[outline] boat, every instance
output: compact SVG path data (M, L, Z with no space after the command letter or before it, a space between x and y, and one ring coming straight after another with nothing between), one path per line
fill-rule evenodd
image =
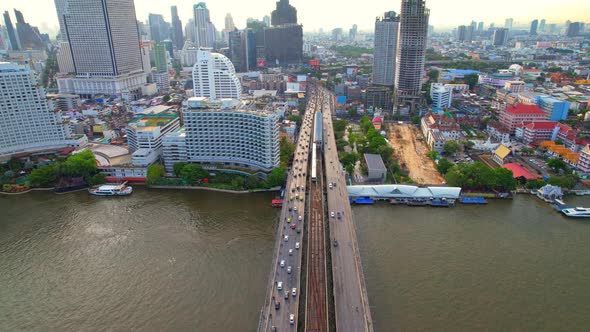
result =
M467 204L484 205L488 203L486 199L482 197L462 197L458 200L463 204Z
M133 190L131 186L127 186L126 182L121 184L106 184L93 187L88 189L89 193L93 195L100 196L121 196L130 195Z
M435 207L448 207L450 206L450 202L445 198L432 198L430 202L430 206Z
M407 204L409 206L425 206L430 204L429 201L425 200L417 199L413 199L415 200L409 200Z
M358 198L353 201L355 204L364 205L370 205L374 204L374 200L369 198Z
M403 198L393 198L389 200L391 205L406 205L407 203L407 199Z
M569 217L576 218L590 218L590 208L577 207L575 208L562 209L560 212Z
M271 201L271 206L274 207L282 207L283 201L282 199L276 198Z

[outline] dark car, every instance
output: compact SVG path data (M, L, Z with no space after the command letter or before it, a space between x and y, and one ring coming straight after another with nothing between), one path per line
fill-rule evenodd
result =
M275 302L275 310L279 310L280 308L280 302Z
M335 238L334 243L334 247L338 247L338 242Z

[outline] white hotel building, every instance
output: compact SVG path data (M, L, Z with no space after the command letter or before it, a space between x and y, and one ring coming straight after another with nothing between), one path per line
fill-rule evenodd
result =
M188 107L184 112L184 122L186 154L186 161L177 154L174 160L167 157L173 155L172 148L179 149L183 137L173 134L168 136L165 141L171 140L175 141L175 147L166 143L164 147L164 163L169 170L174 162L183 161L198 163L207 168L213 168L234 167L268 172L279 165L280 160L279 141L279 116L271 110L256 110L253 105L247 105L236 99L228 99L212 100L202 97L190 98L187 103Z
M230 60L224 55L217 53L213 53L207 49L200 49L197 54L197 61L193 67L193 81L194 97L206 97L212 99L230 98L237 99L241 99L242 87L240 82L236 74L234 66Z
M60 114L49 109L45 96L44 90L38 84L32 71L26 67L6 62L0 62L0 158L20 153L57 149L69 146L78 146L75 140L67 140Z
M180 129L180 122L179 117L175 114L152 114L139 117L130 122L126 130L129 150L132 154L132 164L135 166L146 167L156 162L162 155L162 140L165 135Z

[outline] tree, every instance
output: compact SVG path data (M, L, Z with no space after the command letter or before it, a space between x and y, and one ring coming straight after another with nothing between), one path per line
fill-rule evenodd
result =
M281 166L286 168L287 167L291 164L293 159L295 150L295 146L294 143L288 141L286 137L283 137L280 142L280 156Z
M341 158L340 160L345 167L348 166L352 166L353 169L359 159L359 155L353 152L351 153L345 153L347 152L343 153Z
M426 156L434 161L440 157L439 154L436 150L431 150L426 153Z
M276 187L284 185L285 181L286 171L284 168L280 167L276 168L274 168L269 174L267 178L267 183L269 187Z
M474 73L463 76L465 84L468 84L471 90L478 84L479 78L478 74Z
M249 189L255 189L260 187L260 179L253 175L249 176L248 176L245 181L245 186Z
M536 152L535 151L534 149L529 147L524 147L526 148L521 149L521 154L524 155L532 155Z
M201 165L189 163L184 166L181 171L181 177L186 183L190 185L195 183L196 181L204 178L208 176L208 172L206 170L205 171Z
M245 180L244 177L240 176L236 176L231 180L231 184L233 188L237 189L241 189L244 188L245 184Z
M348 114L350 117L354 117L358 115L358 113L356 109L352 108L348 110Z
M439 160L437 165L436 166L437 171L442 175L444 176L454 165L452 162L445 158Z
M421 120L421 117L419 115L415 115L411 117L411 122L415 124L420 124Z
M24 165L22 161L20 159L12 157L8 162L8 168L13 171L16 172L20 171L23 167Z
M287 119L296 123L298 128L300 128L302 121L302 120L301 116L297 115L290 115Z
M165 94L167 95L164 95L163 99L162 97L163 102L167 103L171 98L169 94Z
M448 155L453 155L457 153L460 149L460 147L458 143L454 140L451 140L446 142L443 148L444 153Z
M52 184L56 181L57 177L57 169L56 164L51 164L38 168L34 170L29 174L28 179L32 186L39 187L44 187L48 186Z
M165 167L159 164L153 164L148 167L147 173L147 177L148 181L151 181L162 178L165 174Z
M336 142L337 150L339 151L343 151L341 150L345 149L343 148L349 144L343 138L339 138Z
M429 77L429 81L432 81L434 83L438 82L438 80L440 72L437 70L435 69L428 71L427 76Z
M516 189L517 181L514 177L513 172L510 170L501 167L494 169L494 171L496 188L506 191L511 191Z
M544 186L546 183L545 181L538 179L531 179L526 182L525 187L528 189L538 189Z
M567 165L562 159L554 158L555 159L551 159L547 162L547 166L549 166L553 171L557 173L558 172L561 170L566 171L567 169Z
M98 173L94 175L89 179L88 183L90 186L94 186L106 183L106 178L104 174L102 173Z
M562 140L558 139L556 141L555 139L555 144L558 145L564 145L564 142Z
M471 149L475 144L474 142L467 140L461 143L465 149Z
M571 189L577 184L578 180L578 179L575 175L567 174L567 175L551 177L548 182L548 183L552 185L557 186L564 188Z
M89 178L96 173L97 169L96 160L94 155L92 151L88 150L85 150L81 152L68 157L66 161L62 165L61 169L64 174L70 176L82 176L88 181Z
M173 163L173 171L176 176L179 177L181 176L182 169L185 168L183 167L189 163L183 162Z

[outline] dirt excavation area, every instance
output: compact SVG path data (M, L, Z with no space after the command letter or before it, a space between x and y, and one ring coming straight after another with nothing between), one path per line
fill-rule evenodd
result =
M389 127L389 141L395 150L395 156L398 160L401 168L409 172L409 177L418 184L427 184L434 185L443 183L443 179L436 169L433 161L426 156L429 150L427 144L422 140L416 140L423 135L416 126L408 124L391 124Z

